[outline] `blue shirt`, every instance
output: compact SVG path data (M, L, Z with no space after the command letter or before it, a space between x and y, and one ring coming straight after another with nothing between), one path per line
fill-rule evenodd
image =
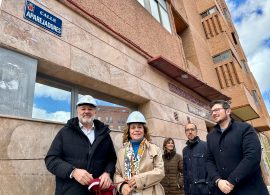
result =
M135 155L136 160L137 160L137 156L139 147L141 142L142 142L143 138L142 139L137 141L131 140L130 141L132 145L133 150Z

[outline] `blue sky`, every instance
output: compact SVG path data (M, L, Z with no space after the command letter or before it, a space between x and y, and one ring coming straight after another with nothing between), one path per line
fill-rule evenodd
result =
M70 112L70 102L68 101L58 100L54 100L50 97L35 96L34 101L34 103L38 108L43 109L50 113L55 112L61 110L61 111Z
M258 84L269 114L270 112L270 70L269 66L270 60L269 61L270 53L270 0L225 0L231 13L232 18L236 28L242 46L245 52L248 62L250 68Z

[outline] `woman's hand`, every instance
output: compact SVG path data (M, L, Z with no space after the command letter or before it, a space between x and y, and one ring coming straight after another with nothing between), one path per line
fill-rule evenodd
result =
M132 191L132 187L131 189L128 184L123 184L121 191L122 194L125 195L130 195Z
M128 184L131 189L136 188L136 181L134 177L131 177L129 181L128 180Z

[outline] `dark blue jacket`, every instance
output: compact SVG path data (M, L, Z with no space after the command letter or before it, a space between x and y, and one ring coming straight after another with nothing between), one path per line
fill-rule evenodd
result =
M262 177L260 168L261 154L261 147L260 142L256 133L253 127L247 123L235 121L232 119L227 129L222 133L220 129L219 125L216 125L212 131L207 136L208 151L207 156L207 167L208 173L212 181L215 182L219 178L227 180L235 186L233 191L229 195L253 195L258 194L263 195L267 195L269 194L267 190ZM217 186L215 194L224 194L219 190Z
M56 188L55 195L89 195L88 186L83 186L74 179L70 179L70 175L74 167L87 170L95 178L99 177L104 172L109 172L112 177L115 171L116 155L108 126L97 120L94 120L95 132L95 139L92 145L87 137L80 128L77 116L76 118L70 119L65 126L58 133L53 141L49 150L45 158L45 162L48 170L56 176Z
M210 190L211 186L208 180L206 168L206 160L207 146L206 142L200 140L199 137L196 137L193 142L187 141L187 145L183 150L183 166L184 182L184 186L185 194L188 195L208 195Z

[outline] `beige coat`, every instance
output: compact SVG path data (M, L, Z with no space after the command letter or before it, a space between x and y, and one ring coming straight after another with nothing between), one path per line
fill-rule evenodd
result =
M164 190L160 182L163 178L165 176L164 169L164 165L162 157L162 152L160 148L154 144L150 143L146 140L146 147L140 163L139 170L139 174L135 175L136 185L137 186L136 191L142 194L143 195L165 195ZM124 161L125 147L127 147L127 144L119 150L117 155L117 159L116 170L114 178L114 182L118 183L124 181ZM118 184L117 186L118 192L121 184Z

